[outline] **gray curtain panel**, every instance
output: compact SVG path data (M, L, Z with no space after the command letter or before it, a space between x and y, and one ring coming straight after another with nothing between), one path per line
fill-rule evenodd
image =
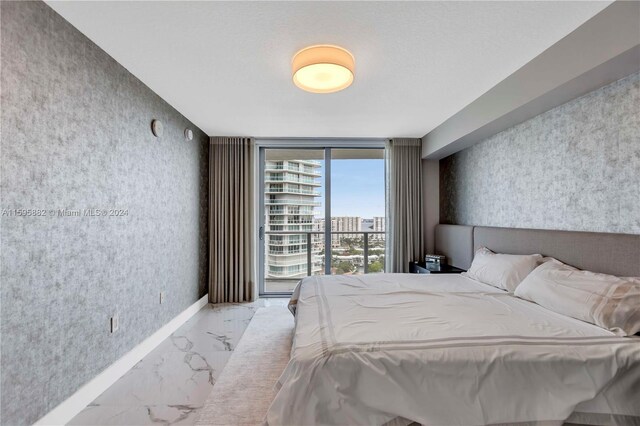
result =
M422 198L422 172L421 139L393 139L388 142L386 151L387 179L387 226L388 230L386 272L409 272L409 261L418 260L424 255Z
M253 301L256 294L255 288L252 257L253 253L253 160L254 142L251 138L231 137L211 137L210 142L210 213L209 218L210 240L209 277L209 302L214 303Z

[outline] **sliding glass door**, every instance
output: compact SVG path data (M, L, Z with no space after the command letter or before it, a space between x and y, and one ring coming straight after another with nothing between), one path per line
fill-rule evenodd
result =
M298 281L305 276L329 274L363 274L384 272L385 231L385 177L383 148L264 148L260 148L260 208L259 247L261 260L259 264L260 294L264 296L290 294Z
M325 175L324 150L310 149L262 149L260 156L261 164L263 213L261 226L260 241L263 256L260 294L290 293L297 282L304 276L324 273L323 263L324 245L322 234L317 228L318 221L323 218Z
M360 274L384 272L385 230L385 182L384 149L331 149L331 270L331 274Z

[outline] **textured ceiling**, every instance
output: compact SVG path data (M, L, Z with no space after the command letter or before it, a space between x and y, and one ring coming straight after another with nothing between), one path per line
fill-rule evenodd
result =
M125 1L119 2L48 1L48 4L178 110L210 135L244 135L262 137L361 137L422 136L607 6L610 2L441 2L186 2ZM295 52L306 46L321 43L337 44L350 50L356 58L356 78L351 88L334 94L320 95L303 92L291 83L290 60Z

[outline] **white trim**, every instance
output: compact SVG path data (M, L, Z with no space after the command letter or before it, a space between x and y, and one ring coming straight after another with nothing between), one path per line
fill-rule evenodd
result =
M270 148L384 148L387 139L377 138L255 138L256 146Z
M87 406L135 365L139 361L147 355L208 303L208 295L205 295L131 350L104 370L94 378L80 388L72 395L35 423L35 425L64 425L70 421Z

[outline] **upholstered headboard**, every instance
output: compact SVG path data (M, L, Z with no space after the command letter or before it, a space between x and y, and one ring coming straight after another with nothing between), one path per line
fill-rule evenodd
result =
M473 226L453 225L440 224L436 226L435 235L435 254L445 255L447 259L448 264L467 270L471 264L473 257Z
M472 259L456 254L459 253L474 252L478 248L483 246L500 253L521 254L539 253L545 256L550 256L581 269L621 276L640 276L640 235L584 232L509 228L461 226L457 225L438 225L436 231L436 251L446 255L452 265L465 269L469 267ZM467 237L471 227L471 240ZM450 257L446 253L455 254Z

